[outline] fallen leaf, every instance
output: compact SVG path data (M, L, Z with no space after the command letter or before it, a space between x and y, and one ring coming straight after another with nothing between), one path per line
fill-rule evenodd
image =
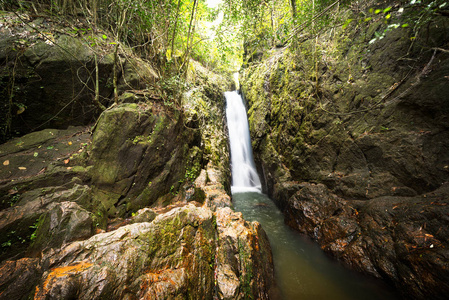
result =
M47 149L50 150L54 148L54 146L48 146Z
M67 167L67 171L68 170L72 169L72 167Z
M36 157L38 156L38 152L34 152L33 156Z
M72 145L72 142L70 141L69 140L68 145Z
M16 113L17 115L22 114L25 110L25 106L24 108L23 106L19 108Z
M13 195L17 193L18 193L18 191L14 189L10 189L9 191L8 189L8 194Z
M70 160L69 159L65 159L67 160L64 160L64 164L68 164Z
M28 168L24 167L18 167L19 170L26 170Z
M9 160L5 160L3 163L4 166L10 165L8 164L10 163Z

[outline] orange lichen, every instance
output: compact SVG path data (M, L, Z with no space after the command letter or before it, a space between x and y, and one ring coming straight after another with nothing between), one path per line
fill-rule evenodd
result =
M92 266L92 263L86 262L80 262L75 264L61 267L53 268L47 276L44 282L41 291L38 286L37 288L36 286L35 299L43 299L48 292L49 288L48 286L52 280L56 279L57 278L69 275L84 271Z
M155 272L149 272L145 274L145 278L141 283L141 290L145 290L149 289L152 285L153 283L162 282L166 282L176 287L176 283L170 278L170 276L174 276L174 274L173 270L169 269L163 269Z

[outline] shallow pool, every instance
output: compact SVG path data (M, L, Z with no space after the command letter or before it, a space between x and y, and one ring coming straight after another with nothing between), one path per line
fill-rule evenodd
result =
M315 300L325 299L340 300L358 299L369 300L388 300L397 298L382 282L361 276L344 268L325 254L319 247L308 238L294 231L284 224L284 219L282 213L266 195L254 192L234 193L233 200L236 211L242 212L245 219L251 221L257 221L261 223L269 238L273 253L276 280L283 299L294 300L306 299Z

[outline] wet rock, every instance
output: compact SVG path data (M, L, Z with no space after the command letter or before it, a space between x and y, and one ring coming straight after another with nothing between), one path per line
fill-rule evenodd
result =
M241 213L234 212L229 208L219 208L216 213L218 234L216 279L218 287L218 291L220 299L246 299L250 298L259 299L269 299L275 288L273 273L273 264L271 250L268 239L260 224L256 222L249 223L243 220Z
M30 279L28 291L38 279L38 283L34 291L35 299L59 298L66 299L73 297L80 299L90 299L104 297L111 299L146 298L183 298L187 295L196 299L211 299L215 296L221 299L268 299L267 289L273 285L271 254L266 236L258 224L245 222L240 215L227 208L220 209L215 216L211 210L189 204L159 215L151 222L144 222L123 226L111 232L97 234L86 240L66 244L61 248L48 248L43 254L42 259L11 261L6 262L1 266L6 276L0 277L0 286L12 287L22 283L24 276ZM27 293L16 292L18 299ZM22 271L21 276L17 276L18 271Z
M409 30L394 30L386 33L383 39L366 43L387 26L378 21L334 32L332 42L322 34L318 41L323 48L317 67L308 56L316 42L311 39L298 43L294 53L280 49L273 51L269 58L256 64L250 64L242 72L242 90L248 103L248 113L255 160L267 191L284 213L289 225L317 241L323 249L354 269L384 279L398 288L406 298L444 298L447 294L446 236L434 237L444 231L447 216L445 199L443 205L432 205L438 197L447 199L445 184L449 181L449 127L447 98L442 93L449 94L448 85L444 85L444 75L449 65L447 52L434 50L446 45L449 40L446 18L434 15L427 25L427 34L412 41ZM415 232L421 227L426 241L433 241L424 245ZM412 66L404 61L405 56L416 64ZM436 275L428 274L434 266ZM430 222L435 224L436 228L429 229ZM348 10L346 18L354 13Z
M0 299L29 299L34 293L34 287L37 283L41 275L41 268L38 258L23 258L15 261L3 261L0 265Z
M346 201L335 195L322 184L301 184L302 188L290 198L286 210L286 222L292 227L308 235L320 244L322 249L342 261L352 269L383 279L395 285L406 296L410 294L419 299L430 297L443 300L449 289L448 242L449 233L446 229L449 222L448 216L449 210L449 185L445 185L433 192L413 197L381 197L366 201Z
M58 248L64 244L76 240L83 240L93 235L93 218L91 213L84 209L74 202L62 202L54 205L50 205L47 212L40 217L38 223L36 224L37 228L29 251L37 253L48 248Z
M214 234L214 219L211 210L191 206L175 209L165 214L160 215L151 223L145 222L124 226L114 231L96 235L86 241L73 243L59 250L48 252L43 258L43 264L48 266L37 288L35 297L39 299L47 297L60 296L65 299L77 294L79 299L92 299L107 295L111 299L121 299L134 296L154 298L173 298L187 293L193 296L211 298L213 294Z
M200 189L204 191L205 197L205 204L212 209L215 210L219 208L232 207L231 197L226 193L225 189L219 179L222 175L220 171L214 168L212 164L208 164L207 168L202 170L200 174L195 181L195 187Z
M189 146L195 146L197 141L197 131L186 128L183 124L183 118L178 112L165 108L162 104L154 103L143 108L133 104L122 104L104 112L101 116L94 133L92 143L91 158L93 162L92 177L93 184L97 187L95 193L111 216L117 212L122 214L126 211L139 209L153 204L159 200L161 206L167 205L178 189L185 176L189 154Z

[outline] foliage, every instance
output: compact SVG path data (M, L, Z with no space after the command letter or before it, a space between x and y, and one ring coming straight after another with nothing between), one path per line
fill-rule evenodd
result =
M345 21L342 27L344 30L351 24L357 23L359 24L363 23L382 22L387 25L380 31L376 31L373 38L369 42L370 45L384 38L388 32L394 29L412 27L413 30L411 39L415 40L420 28L421 28L427 25L432 19L436 15L445 10L448 6L447 1L443 0L428 1L412 0L410 2L406 2L399 5L383 7L372 7L367 10L361 12L359 18L350 18Z
M376 33L369 43L374 43L384 37L387 32L399 27L412 27L415 33L436 13L448 6L444 0L427 1L423 0L412 0L379 7L365 8L358 2L331 0L223 0L217 8L209 8L205 0L48 0L29 1L17 0L1 1L0 8L43 12L58 16L78 18L82 14L89 24L84 28L74 28L73 33L83 37L91 45L103 43L114 44L116 40L128 45L139 55L157 63L161 77L160 86L160 93L166 104L178 103L180 97L186 89L185 76L190 66L190 57L219 72L238 71L241 65L259 58L273 48L288 46L294 49L303 41L318 36L325 30L340 26L346 28L355 24L376 22L380 20L388 24L382 30ZM342 8L351 8L353 12L351 18L343 18ZM315 62L319 60L318 45L312 54ZM104 33L98 34L99 27L107 29ZM403 15L403 20L397 21Z

